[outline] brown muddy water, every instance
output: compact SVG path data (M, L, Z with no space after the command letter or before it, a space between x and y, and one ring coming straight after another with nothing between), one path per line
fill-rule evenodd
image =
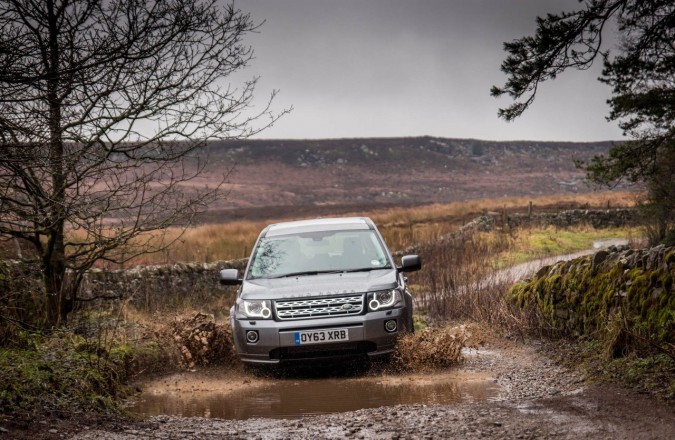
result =
M239 372L211 369L189 373L182 373L147 381L138 385L144 390L128 409L133 414L143 417L162 415L231 419L268 418L300 418L304 416L341 412L403 404L441 404L488 401L497 397L499 388L493 379L484 374L449 370L424 374L380 374L366 373L352 377L287 377L265 378Z

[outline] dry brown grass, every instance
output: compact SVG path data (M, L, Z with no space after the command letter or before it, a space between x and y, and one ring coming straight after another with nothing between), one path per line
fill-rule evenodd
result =
M635 194L627 192L603 192L590 194L546 196L536 198L528 197L516 197L476 200L402 208L374 210L370 212L356 212L345 215L369 216L378 226L391 250L401 250L422 242L431 242L459 229L459 227L484 211L500 211L505 209L509 211L526 211L530 201L535 211L540 210L581 207L600 208L604 207L635 206ZM163 243L158 239L155 244L174 242L166 251L144 255L132 261L129 265L144 264L163 264L181 261L207 262L234 259L247 257L258 235L265 225L274 222L294 219L271 219L267 221L239 221L221 224L206 224L187 229L182 235L180 228L171 228L163 232Z
M452 218L460 218L468 213L479 213L484 210L495 211L504 209L525 208L531 200L535 209L549 206L573 208L581 206L599 208L608 207L630 207L636 205L636 194L632 192L595 192L597 193L549 195L537 197L514 197L492 198L427 205L411 208L396 208L373 212L370 217L384 224L392 223L400 225L405 225L411 223L419 223L431 220L442 220Z
M171 228L166 231L165 243L173 242L164 252L156 254L150 254L134 260L134 264L142 264L184 262L210 262L220 260L227 260L248 257L252 247L260 231L267 225L263 222L252 222L239 221L223 224L209 224L183 230L178 228Z
M423 260L424 270L410 275L410 282L415 292L415 298L418 308L434 320L470 320L489 323L500 321L503 314L501 288L493 280L492 275L496 269L496 256L512 247L514 241L509 235L498 232L490 233L468 232L447 237L443 240L426 242L417 247L416 251Z
M568 209L582 207L592 208L619 207L630 207L635 206L636 194L628 192L603 192L575 195L568 195L542 196L537 198L527 197L513 197L494 199L486 199L428 205L411 208L388 209L383 211L375 211L369 214L381 230L390 248L395 249L404 249L417 243L432 241L453 231L484 211L515 211L526 212L529 203L532 202L534 212L553 209Z

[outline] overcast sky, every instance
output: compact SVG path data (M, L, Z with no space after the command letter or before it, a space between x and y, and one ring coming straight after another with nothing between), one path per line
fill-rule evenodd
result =
M588 72L569 71L540 88L534 105L517 121L509 123L497 118L497 110L512 103L508 98L495 99L488 94L491 85L502 85L506 78L499 68L504 56L503 43L535 32L535 16L579 8L578 0L239 0L234 5L250 13L255 21L265 21L258 34L250 35L247 42L255 49L255 59L244 73L261 77L256 95L258 106L272 89L280 90L274 106L278 110L292 105L295 110L257 138L298 138L433 136L501 140L525 140L590 141L620 139L621 133L614 123L607 123L609 87L597 81L601 66L599 62Z

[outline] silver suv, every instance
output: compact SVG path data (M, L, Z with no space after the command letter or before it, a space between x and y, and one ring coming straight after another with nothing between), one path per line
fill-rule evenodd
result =
M230 312L231 325L235 346L241 360L250 364L273 364L286 361L366 355L372 357L391 354L399 333L413 331L412 298L407 288L404 273L421 269L420 258L416 255L403 256L401 266L397 267L378 230L369 217L320 219L280 223L267 226L258 237L242 280L236 269L225 269L220 272L220 284L231 285L240 284L235 303Z

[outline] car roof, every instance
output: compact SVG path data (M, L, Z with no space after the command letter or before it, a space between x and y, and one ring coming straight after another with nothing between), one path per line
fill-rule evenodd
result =
M266 236L274 236L309 232L351 230L364 230L375 229L373 221L366 217L342 217L340 218L323 218L277 223L269 225L262 234Z

